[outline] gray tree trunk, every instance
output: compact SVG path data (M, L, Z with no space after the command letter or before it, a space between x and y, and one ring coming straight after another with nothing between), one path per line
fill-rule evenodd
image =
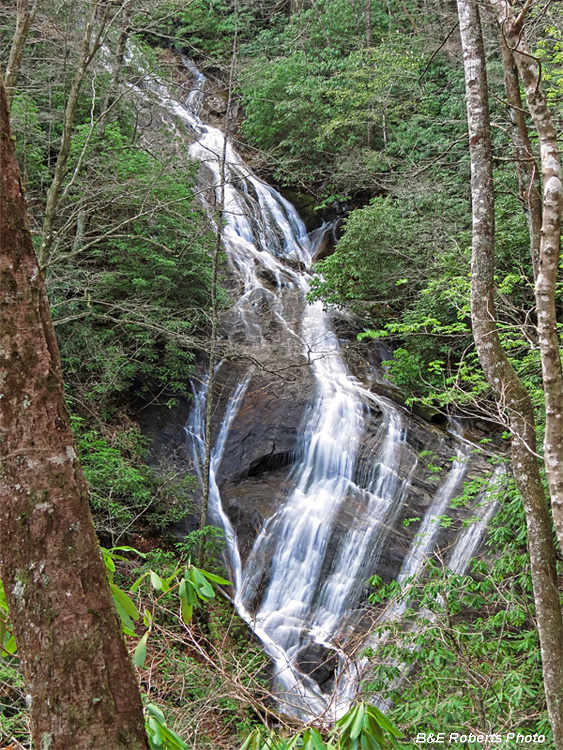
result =
M552 507L554 524L559 543L563 550L563 379L555 300L560 251L561 226L563 210L563 182L556 130L542 89L537 62L530 53L523 28L526 9L518 15L504 0L495 0L501 32L513 54L524 88L527 102L540 143L541 164L543 191L538 270L535 282L535 293L537 316L538 339L542 365L542 377L545 396L546 422L544 444L544 460Z
M534 279L537 279L539 269L541 228L542 218L542 205L540 179L540 173L529 136L521 94L517 68L513 52L507 45L503 33L500 33L500 44L503 61L505 85L510 111L512 127L512 139L514 146L516 165L520 190L520 199L527 218L530 238L530 249L534 272Z
M34 0L31 9L29 6L29 0L18 0L17 4L16 27L12 40L9 57L5 73L4 80L8 98L8 107L13 94L13 90L17 81L18 76L28 34L30 30L42 0Z
M498 402L509 418L512 434L512 453L514 477L523 501L526 517L533 586L541 648L544 683L549 717L557 750L563 750L563 627L557 582L552 526L547 501L543 490L536 453L536 438L533 409L529 395L510 363L502 346L497 329L494 299L494 197L488 95L484 49L477 0L457 0L464 62L471 162L471 185L473 216L471 289L472 326L477 352L486 377L496 394Z

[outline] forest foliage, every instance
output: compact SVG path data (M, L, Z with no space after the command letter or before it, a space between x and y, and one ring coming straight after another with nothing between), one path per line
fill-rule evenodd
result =
M73 126L71 150L55 224L54 250L45 273L80 454L89 483L98 533L111 547L134 533L159 534L190 512L191 481L148 463L148 447L134 420L137 409L152 402L174 405L187 396L197 353L206 349L212 269L213 226L198 202L197 173L186 146L159 114L160 102L147 109L135 92L154 74L179 83L178 52L186 53L220 77L237 37L237 96L243 113L236 137L258 171L278 186L312 196L322 217L341 220L335 253L318 263L309 298L353 314L368 346L373 337L386 337L395 352L385 368L409 400L481 414L491 410L489 389L483 378L471 340L469 293L471 213L463 77L453 15L436 2L372 2L370 20L361 0L305 0L300 11L291 14L291 2L241 2L235 15L233 0L193 0L188 4L173 2L139 3L130 30L147 66L126 58L119 76L128 84L112 104L108 122L100 129L112 83L112 57L105 48L83 82ZM389 660L376 668L371 689L396 706L390 716L407 735L414 728L431 730L438 711L446 724L470 728L474 716L495 729L505 717L548 735L521 505L510 483L503 490L505 501L489 538L493 567L476 562L471 576L456 577L431 566L423 590L410 586L408 618L417 618L417 631L391 623L381 633ZM188 642L176 615L164 606L153 663L143 678L164 701L180 692L202 712L210 695L217 705L205 723L198 747L229 747L246 737L246 747L278 747L258 730L265 692L265 663L242 627L219 601L198 622L200 640ZM12 106L12 122L37 247L41 239L41 219L61 139L64 106L78 49L80 3L46 4L32 32ZM495 177L497 181L497 291L502 339L515 368L531 390L540 421L543 407L539 361L533 333L533 278L526 221L511 152L500 62L491 42L489 70L493 98ZM534 18L534 52L542 60L543 80L560 128L563 116L563 44L560 11L554 5ZM12 663L2 662L1 732L25 740L24 687ZM14 23L12 3L0 7L0 56L5 60ZM405 594L373 580L375 607ZM151 552L163 577L175 567L176 552ZM167 712L187 734L195 714L173 705ZM207 733L218 714L222 719L220 738ZM237 692L260 697L241 708ZM117 573L132 583L131 563ZM317 747L312 729L303 746ZM116 46L117 33L108 36L108 49Z

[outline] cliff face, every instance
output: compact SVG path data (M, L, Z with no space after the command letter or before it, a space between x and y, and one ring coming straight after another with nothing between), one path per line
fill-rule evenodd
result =
M475 509L476 499L452 509L450 500L463 489L463 481L492 472L484 453L468 448L459 462L460 442L443 426L430 423L385 399L387 410L372 404L356 463L354 481L330 522L326 551L318 577L317 589L311 607L322 614L323 589L346 577L350 566L343 564L343 552L355 531L365 532L371 546L358 569L349 571L357 579L349 594L344 640L366 633L376 613L367 608L368 578L376 573L387 583L405 574L405 566L416 573L417 537L439 494L461 468L461 481L454 483L442 514L452 520L421 532L435 534L428 556L435 555L447 562L460 538L464 520L481 512ZM275 578L275 560L280 542L279 519L299 483L304 450L304 430L315 398L315 385L309 367L305 363L289 381L269 372L255 372L229 433L216 477L223 507L235 531L248 589L243 595L247 612L259 614L264 593ZM191 405L185 404L174 411L151 409L143 411L145 432L152 437L156 460L172 460L181 472L194 472L193 459L187 448L184 428ZM370 529L365 487L386 486L382 455L389 446L389 410L398 409L404 438L392 447L392 470L404 484L404 492L398 492L398 500ZM326 693L333 689L338 662L336 652L305 635L297 641L292 662L301 673L307 674ZM241 362L223 364L217 384L214 430L216 438L234 391L245 375ZM361 362L356 346L352 343L357 375L361 369L373 373L373 363L382 355L375 345L361 345L369 356ZM196 512L178 533L197 527ZM380 381L366 384L381 393L387 387ZM481 436L475 428L470 436L476 441Z
M305 358L288 371L286 351L277 361L274 354L268 360L268 372L256 369L241 406L228 434L223 457L217 473L217 480L224 507L235 528L243 561L247 556L264 523L279 510L295 485L296 467L303 456L302 429L314 397L315 383ZM406 553L415 538L421 522L407 519L422 519L434 500L438 488L450 472L458 443L445 424L433 424L436 414L425 420L400 404L400 395L381 378L373 379L374 365L388 354L373 344L363 344L358 347L348 339L341 342L351 348L347 358L358 376L371 372L372 378L363 382L375 392L395 401L404 423L406 438L394 453L394 469L399 477L409 477L409 486L394 514L391 528L378 549L373 551L374 566L369 575L377 574L387 581L397 577ZM142 429L152 440L154 459L164 462L172 461L182 472L194 472L193 458L187 448L184 430L191 404L185 403L173 410L150 407L142 412ZM359 486L373 467L385 436L385 413L372 403L366 433L362 436L356 471ZM244 376L244 364L239 361L221 366L215 394L214 434L216 438L233 391ZM361 515L362 498L351 491L339 510L330 542L331 549L337 549L339 539ZM438 536L436 553L446 557L456 538L464 519L472 515L471 509L463 506L446 510L453 523L441 529ZM487 454L479 450L477 441L490 435L472 424L470 437L477 445L467 458L467 479L490 474ZM329 550L325 566L329 569L333 555ZM195 513L191 520L191 528L195 527Z

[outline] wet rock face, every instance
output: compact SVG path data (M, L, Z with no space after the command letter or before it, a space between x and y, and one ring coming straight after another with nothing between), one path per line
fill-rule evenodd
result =
M293 487L292 472L301 455L299 436L313 394L314 385L308 368L303 366L298 378L288 382L273 375L259 374L253 379L227 439L224 456L217 477L225 510L236 530L242 559L246 560L264 523L278 511ZM406 415L407 439L396 456L396 470L399 476L407 476L416 462L407 491L394 515L386 520L389 526L385 534L376 535L369 564L365 571L365 580L377 573L386 583L396 578L406 554L420 528L420 521L431 504L439 484L448 476L455 451L454 439L440 428L417 417ZM173 466L175 470L187 473L194 471L192 461L186 449L184 428L190 406L186 401L174 410L150 406L141 413L143 431L153 439L152 449L155 461ZM360 516L363 500L360 490L353 490L343 503L335 520L321 577L326 578L334 568L339 543ZM380 446L382 414L374 407L368 430L363 439L355 477L358 487L365 485ZM229 398L241 377L240 369L231 366L222 368L216 389L217 406L213 431L218 431ZM446 510L452 524L439 529L437 554L447 556L469 511L462 508ZM482 475L490 469L483 456L471 456L468 476ZM265 559L258 563L263 569L263 589L267 586L270 561ZM367 601L368 585L358 590L356 604L360 606ZM196 512L184 525L185 532L197 527L198 520ZM328 679L324 673L321 680Z
M297 467L303 454L301 435L315 392L315 385L308 365L297 344L285 343L278 334L271 332L262 349L262 368L257 367L228 435L223 458L217 473L223 506L236 531L241 557L249 575L255 578L254 595L245 603L250 612L257 611L270 582L275 543L263 545L258 555L251 554L254 543L267 521L280 511L295 485ZM344 640L352 628L358 637L368 625L366 607L371 589L367 581L376 574L386 583L396 579L420 529L425 514L432 504L438 487L445 482L451 471L457 447L456 439L442 428L402 409L405 438L393 453L393 471L401 478L410 478L402 499L385 518L380 529L371 529L370 548L349 604L355 613L348 622ZM370 409L370 420L362 440L352 487L333 520L320 578L328 581L339 566L339 552L349 531L361 524L365 503L364 488L373 487L379 480L377 464L385 434L385 411L374 403ZM193 471L191 460L185 448L184 425L191 405L185 402L173 412L149 408L143 412L146 432L155 438L155 453L184 472ZM299 647L294 663L297 669L312 679L325 691L332 689L338 656L322 645L307 641ZM240 362L236 360L224 364L219 371L215 391L216 407L213 427L216 438L230 399L244 372ZM463 506L444 510L448 521L438 529L436 547L432 555L447 560L465 519L473 513ZM484 456L469 455L468 479L491 471ZM363 382L389 397L384 384L366 378ZM184 524L184 532L197 527L198 519L196 514ZM287 369L290 359L295 364L296 351L301 366Z
M228 436L223 460L219 469L217 478L219 485L227 487L243 479L255 478L259 480L283 467L290 467L294 460L297 447L299 431L310 396L310 384L307 378L301 377L298 383L285 383L271 377L257 377L251 384L240 410Z
M247 559L253 544L265 522L279 511L294 485L292 473L303 452L300 435L314 397L313 377L298 340L291 341L281 332L266 327L266 338L259 352L260 360L227 438L223 459L216 473L224 507L235 528L243 561ZM375 534L369 563L364 572L365 580L376 573L386 582L397 577L406 554L433 499L438 485L448 476L456 450L455 441L443 428L402 409L407 438L393 457L394 469L399 477L409 477L409 486L400 503L385 521L385 533ZM361 489L378 480L372 471L382 444L384 413L373 403L368 428L363 436L354 479L356 484L342 504L335 519L322 574L324 579L333 571L340 542L361 516L363 499ZM192 460L186 449L184 428L191 403L186 401L174 410L150 407L141 413L143 430L152 438L155 461L167 464L184 473L193 473ZM373 390L400 404L399 394L381 376L381 361L389 356L387 349L378 345L366 347L368 356L362 362L360 349L349 332L352 328L344 321L338 326L341 336L348 334L351 345L345 352L348 364L356 375ZM213 429L216 438L232 393L243 377L247 363L244 350L234 348L236 355L221 367L218 373L215 394L216 405ZM471 514L463 507L446 511L452 522L438 531L438 554L447 555L456 538L463 519ZM469 478L490 470L483 456L470 456ZM357 591L357 605L366 601L368 587ZM264 585L267 586L269 561L262 560ZM186 531L197 526L196 513L185 526ZM287 314L294 304L289 293L285 304ZM233 326L235 318L226 316L225 327ZM295 307L295 319L301 312Z
M334 678L336 669L338 665L338 655L333 651L318 643L312 642L301 647L297 653L295 663L296 667L303 673L308 675L319 684L320 687L326 689L326 685Z
M279 510L292 487L292 470L300 455L299 434L312 392L303 381L289 389L275 382L258 380L251 388L231 430L218 477L225 508L237 531L242 557L246 558L264 522ZM377 572L387 582L397 577L403 560L420 526L420 521L431 504L439 484L444 481L451 469L455 448L454 438L435 425L425 423L415 416L406 415L407 439L396 456L396 472L401 477L410 476L409 487L401 503L387 520L390 525L379 537L371 555L371 567L366 570L366 579ZM363 499L360 488L352 490L338 511L324 564L323 579L332 570L339 542L361 515ZM362 443L355 480L359 487L365 486L380 447L382 415L374 408L370 425ZM445 553L455 540L463 518L467 516L467 509L449 509L447 513L453 523L440 529L438 547ZM484 458L476 456L470 459L469 476L481 475L490 470ZM376 474L369 479L373 483L377 481Z

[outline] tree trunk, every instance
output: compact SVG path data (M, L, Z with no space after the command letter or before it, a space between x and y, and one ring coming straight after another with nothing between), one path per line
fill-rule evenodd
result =
M129 5L124 8L121 30L114 58L111 79L96 134L98 139L103 139L112 109L117 97L118 93L121 75L124 63L127 44L130 34L130 24L133 7Z
M40 271L34 254L20 178L10 131L5 87L0 76L0 380L2 391L0 402L0 569L31 704L32 731L35 747L55 750L97 748L132 750L147 748L140 693L115 611L89 510L87 486L78 460L65 403L58 350Z
M364 16L366 39L366 44L368 48L371 48L373 43L372 34L372 9L371 4L372 0L365 0L365 7Z
M17 80L27 37L42 0L34 0L31 10L29 8L29 0L18 0L17 4L16 27L12 42L8 61L5 73L5 86L7 90L8 100L8 104L13 96L13 90Z
M471 185L473 216L471 303L473 334L479 358L486 377L496 394L498 402L507 414L511 425L513 468L515 480L523 501L528 531L528 541L538 628L541 647L544 683L549 716L557 749L563 750L563 628L556 575L554 542L548 506L543 490L536 453L536 439L533 410L529 395L511 365L502 346L496 324L494 297L494 199L488 95L484 51L477 0L457 0L464 62L471 162Z
M538 337L542 366L542 377L545 396L546 422L544 444L544 460L552 507L554 524L559 544L563 549L563 378L555 301L560 249L561 224L563 209L563 187L561 165L557 141L557 133L541 86L538 63L530 53L523 30L525 10L517 16L509 5L502 0L495 0L501 31L508 47L512 50L525 91L528 105L539 138L543 188L543 205L540 235L538 271L535 283Z
M530 248L535 280L537 277L539 268L542 209L541 191L538 168L529 136L521 95L517 68L513 52L507 45L503 34L500 32L500 44L503 61L505 85L510 111L512 126L512 140L514 145L516 164L520 190L520 199L527 218L530 238Z
M82 40L80 59L73 78L63 117L63 128L60 147L55 167L53 178L47 194L42 231L42 239L38 255L40 266L44 269L50 261L53 252L54 230L55 219L60 196L62 183L66 173L75 113L83 81L87 70L92 60L102 44L102 37L109 17L110 3L106 5L103 16L98 23L98 30L94 32L97 17L100 6L100 0L91 0Z

